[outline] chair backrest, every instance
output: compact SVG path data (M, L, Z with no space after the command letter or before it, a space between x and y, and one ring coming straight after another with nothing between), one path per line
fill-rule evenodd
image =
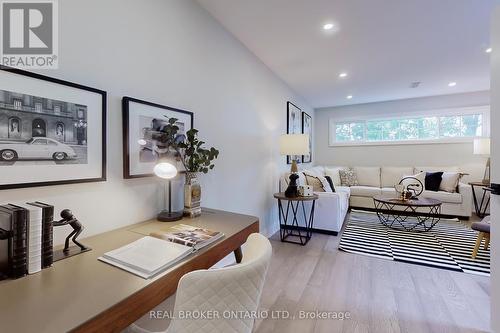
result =
M217 269L193 271L183 276L179 282L174 309L174 317L167 331L169 333L176 333L180 332L187 333L201 332L206 333L248 333L252 331L254 320L248 313L257 310L264 282L273 249L268 239L260 234L254 233L249 236L247 240L241 263L233 266ZM204 314L206 318L201 317Z

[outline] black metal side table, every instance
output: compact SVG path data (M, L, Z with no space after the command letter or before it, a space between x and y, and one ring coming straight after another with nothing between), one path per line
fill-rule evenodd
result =
M488 207L490 203L490 199L487 195L488 192L492 192L492 189L490 188L490 184L485 183L481 182L470 182L469 185L471 186L475 211L477 216L481 218L483 218L487 215L486 212ZM482 194L481 201L478 200L475 189L477 187L478 187L482 188L483 192Z
M317 195L302 197L298 197L290 198L286 197L284 193L275 193L274 196L278 201L280 229L280 237L282 242L286 242L303 245L302 246L306 245L311 238L314 220L315 203L319 196ZM299 225L298 218L300 207L301 207L304 220L304 225ZM306 209L304 203L307 201L312 201L312 205L310 209L309 216L307 216ZM298 237L299 241L293 241L286 239L291 236L294 237ZM291 209L292 222L289 222L289 215ZM287 201L286 210L284 208L283 201Z

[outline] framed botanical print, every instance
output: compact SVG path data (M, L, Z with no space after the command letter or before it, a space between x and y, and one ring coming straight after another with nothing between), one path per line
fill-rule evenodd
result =
M288 101L287 104L287 134L301 134L302 129L301 122L301 109L296 106L292 102ZM296 160L297 164L301 162L301 155L294 155L292 156L287 156L287 164L291 164L292 160Z
M312 161L312 117L305 112L302 112L302 134L307 134L309 137L309 154L307 155L302 155L302 162L305 163L311 163Z
M0 67L0 189L6 189L102 181L106 181L106 92L82 85L8 67Z
M182 137L189 130L193 128L193 113L191 112L158 104L129 97L122 98L123 118L123 171L125 179L154 176L153 169L157 162L161 158L167 158L175 163L179 171L184 171L179 158L158 140L161 135L163 127L168 124L169 119L173 118L177 119L176 126L179 126L178 136ZM173 153L173 157L168 155Z

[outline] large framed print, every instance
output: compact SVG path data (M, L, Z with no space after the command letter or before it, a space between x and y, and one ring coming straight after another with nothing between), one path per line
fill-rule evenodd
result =
M302 129L301 122L301 113L302 113L301 109L296 106L292 102L288 101L287 104L287 134L301 134ZM297 163L301 163L301 155L294 155L292 156L287 156L287 164L291 164L294 159Z
M311 163L312 161L312 117L305 112L302 112L302 134L307 134L309 137L309 154L307 155L302 155L302 162L305 163Z
M8 67L0 66L0 189L6 189L103 181L106 179L106 92L82 85Z
M175 162L178 170L183 171L182 163L178 156L166 156L170 151L155 139L171 117L177 119L176 125L179 127L178 135L184 135L189 130L193 128L193 121L194 117L192 112L187 111L162 105L129 97L122 98L123 118L123 171L125 179L154 176L153 169L159 159L166 157Z

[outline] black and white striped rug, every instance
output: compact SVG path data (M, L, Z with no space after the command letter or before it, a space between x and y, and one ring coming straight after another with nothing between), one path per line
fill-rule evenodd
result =
M353 210L350 215L349 220L340 242L339 248L346 252L382 258L390 260L434 267L469 273L490 276L490 250L484 250L482 245L477 257L472 260L471 255L476 241L477 233L458 220L442 219L430 232L417 232L399 231L386 227L380 223L376 213Z

